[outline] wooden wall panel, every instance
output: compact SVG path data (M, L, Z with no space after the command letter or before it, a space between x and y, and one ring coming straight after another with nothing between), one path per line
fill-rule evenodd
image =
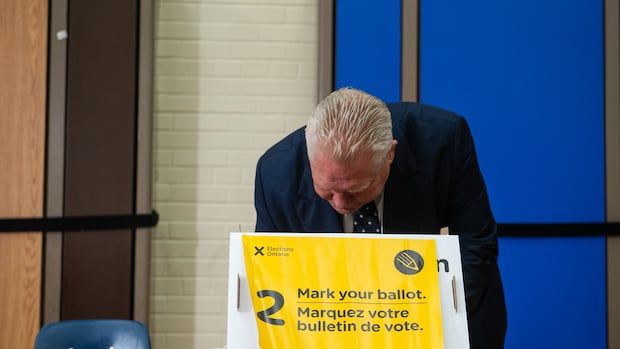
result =
M0 5L0 137L1 143L0 150L0 217L22 217L41 216L43 209L43 196L46 80L48 7L46 0L1 0ZM40 322L40 299L42 233L24 233L0 233L0 348L24 349L32 347Z
M67 78L67 103L64 214L70 216L128 214L134 213L136 118L138 0L82 0L69 2L69 30ZM113 231L65 232L63 241L61 320L83 318L131 318L133 306L133 232L129 230Z

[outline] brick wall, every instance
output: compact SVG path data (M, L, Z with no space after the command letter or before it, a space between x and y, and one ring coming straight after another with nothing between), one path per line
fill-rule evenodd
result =
M151 318L150 329L155 349L216 348L225 345L226 325L228 235L229 231L253 231L255 215L252 203L255 164L261 153L287 133L303 125L316 102L317 40L317 0L157 0L155 68L155 122L154 205L162 217L152 239Z

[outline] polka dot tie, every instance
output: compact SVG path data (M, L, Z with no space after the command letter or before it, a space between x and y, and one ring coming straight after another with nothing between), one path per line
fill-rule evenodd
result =
M359 210L355 211L353 218L353 231L357 233L380 233L381 226L379 220L377 208L374 201L371 201L360 208Z

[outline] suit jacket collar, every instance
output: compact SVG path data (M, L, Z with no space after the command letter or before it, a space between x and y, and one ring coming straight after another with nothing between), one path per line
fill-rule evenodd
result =
M399 124L393 119L393 135L397 142L395 158L391 166L389 176L384 189L384 206L383 221L384 232L389 233L407 233L420 231L420 224L422 219L423 205L424 200L421 180L416 160L414 155L411 151L411 146L408 142Z

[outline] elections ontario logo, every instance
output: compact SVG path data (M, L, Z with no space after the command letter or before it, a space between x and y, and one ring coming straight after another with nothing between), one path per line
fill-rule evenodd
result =
M394 258L394 264L397 270L404 274L408 275L412 275L416 274L422 270L424 266L424 261L421 255L415 251L411 250L403 250L398 252Z
M289 257L290 254L293 253L294 249L290 247L276 246L254 246L254 256L278 257Z

